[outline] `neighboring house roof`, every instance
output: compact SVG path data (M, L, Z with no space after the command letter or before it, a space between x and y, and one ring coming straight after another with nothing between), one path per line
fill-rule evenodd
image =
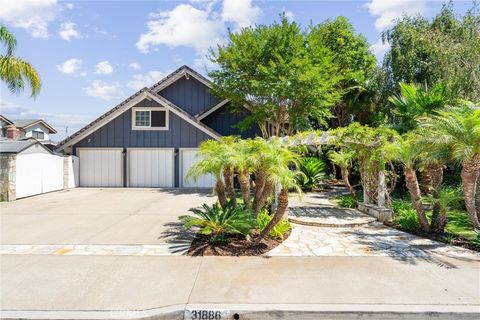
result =
M26 129L37 124L42 124L50 131L48 132L53 134L57 133L57 131L42 119L20 119L16 120L11 120L12 124L14 125L18 128Z
M7 123L8 124L12 124L13 122L2 115L0 115L0 119Z
M51 150L46 147L41 143L38 141L34 139L29 139L31 140L1 140L0 143L0 153L6 153L15 154L20 153L25 150L34 145L39 145L46 150L51 153Z

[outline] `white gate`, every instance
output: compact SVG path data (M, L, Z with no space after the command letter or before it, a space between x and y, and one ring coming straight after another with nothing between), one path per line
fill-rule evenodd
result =
M16 197L20 198L34 195L63 189L64 181L64 158L61 156L46 154L35 153L33 154L18 154L16 161Z

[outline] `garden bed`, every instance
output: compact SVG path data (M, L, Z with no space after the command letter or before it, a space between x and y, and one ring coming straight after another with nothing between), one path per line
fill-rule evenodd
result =
M194 256L260 256L268 252L276 247L284 241L290 235L290 231L284 235L284 240L276 239L266 238L261 241L258 245L252 246L252 244L258 234L254 234L250 241L247 241L244 236L227 236L224 242L218 243L211 243L209 237L198 233L192 242L189 250L187 251L187 255Z

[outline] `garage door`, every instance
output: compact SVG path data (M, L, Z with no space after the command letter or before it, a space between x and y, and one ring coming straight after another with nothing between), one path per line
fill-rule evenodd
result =
M123 172L122 149L79 149L78 153L80 165L80 186L85 187L123 187Z
M182 178L181 187L190 188L212 188L215 184L215 179L213 175L206 175L197 179L196 182L194 179L190 179L187 181L186 177L191 166L198 160L197 155L197 149L180 149L180 168L181 166L180 174Z
M151 148L147 149L128 149L129 177L129 187L149 187L153 188L170 187L174 187L174 149L160 149Z

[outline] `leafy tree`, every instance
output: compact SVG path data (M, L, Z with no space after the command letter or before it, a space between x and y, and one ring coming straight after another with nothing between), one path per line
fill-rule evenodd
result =
M264 137L277 136L291 134L297 130L308 128L310 119L325 124L326 118L330 116L329 107L338 101L340 95L336 86L340 79L331 50L316 43L310 43L311 38L306 37L297 23L288 21L283 15L280 21L267 26L263 25L245 28L237 33L230 33L228 43L218 46L217 52L211 52L211 60L220 67L208 74L214 81L214 92L233 101L233 105L245 106L252 112L241 125L247 127L253 124L258 124Z
M432 21L420 16L412 17L407 16L398 21L394 27L383 34L383 39L390 44L391 48L384 58L384 67L388 75L388 91L397 92L397 83L419 83L431 87L438 83L444 83L447 89L455 94L457 98L478 102L480 97L480 18L478 6L475 2L473 6L464 16L457 16L454 12L450 1Z
M372 84L371 79L376 68L376 59L371 50L367 40L362 34L356 34L354 29L347 18L341 16L332 20L328 20L318 25L310 27L310 31L307 37L310 46L324 46L334 53L332 62L338 66L338 74L341 75L341 81L338 82L337 87L339 91L342 95L342 99L333 106L332 111L336 121L330 121L336 126L345 126L354 121L367 121L372 112L371 100L365 99L367 94L372 94L371 88Z
M424 119L421 126L430 132L429 139L431 143L439 148L448 148L451 159L459 162L462 166L461 174L465 203L472 225L476 229L480 229L479 212L477 212L475 200L478 192L477 187L480 176L480 109L467 107L459 109L452 109L444 111L440 111L433 117Z
M348 189L355 202L359 201L358 200L355 191L350 182L349 177L349 170L352 166L352 160L354 157L354 153L346 151L340 150L342 151L333 151L329 153L329 158L333 164L339 166L341 170L341 175L345 185Z
M41 88L41 81L38 73L31 64L24 60L15 56L14 53L17 43L15 36L3 25L0 25L0 46L4 47L5 51L4 53L0 54L0 78L7 86L12 93L22 92L27 84L31 90L31 96L33 97L37 96Z

